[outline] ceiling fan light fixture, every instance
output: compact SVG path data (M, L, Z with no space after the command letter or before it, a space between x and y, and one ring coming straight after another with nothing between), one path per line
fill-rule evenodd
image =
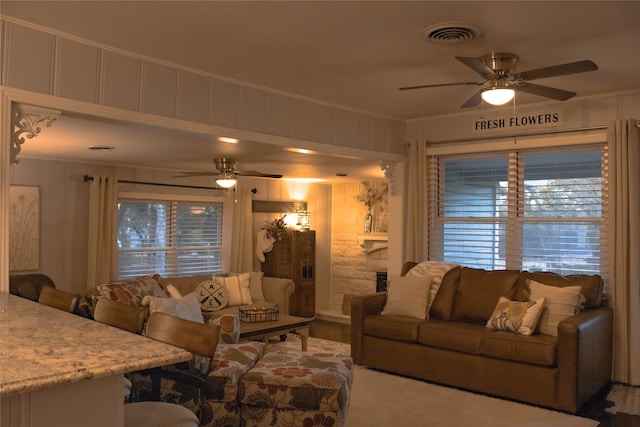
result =
M226 171L222 171L221 175L216 180L216 184L221 187L224 188L230 188L237 184L237 180L235 177L232 172Z
M230 188L234 186L236 184L237 180L234 178L218 178L220 179L216 179L216 184L221 187L226 188Z
M508 87L505 83L501 85L495 85L482 90L481 95L482 99L486 102L493 105L503 105L507 103L513 99L515 95L515 89Z

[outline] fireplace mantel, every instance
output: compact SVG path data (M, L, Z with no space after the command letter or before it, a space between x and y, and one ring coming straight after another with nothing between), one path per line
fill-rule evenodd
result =
M358 243L365 253L368 254L388 247L388 237L387 233L360 233L357 235Z

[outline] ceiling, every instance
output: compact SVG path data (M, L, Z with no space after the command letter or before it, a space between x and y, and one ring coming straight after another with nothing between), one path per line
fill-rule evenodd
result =
M520 56L517 72L587 59L594 61L600 68L594 72L542 79L535 83L576 92L581 97L640 89L640 57L637 53L640 39L640 2L634 1L550 1L446 2L424 1L17 1L3 0L0 4L2 14L116 48L259 86L379 115L405 120L461 112L460 106L477 91L479 87L459 86L400 91L398 87L453 82L482 81L478 74L453 58L457 56L479 57L492 52L511 52ZM283 173L284 164L308 164L308 173L334 177L340 167L354 176L375 164L375 159L358 160L318 154L311 159L277 148L248 142L234 147L215 148L216 153L200 152L202 158L209 159L222 150L235 151L242 165L269 173ZM148 165L192 170L203 167L203 163L180 157L186 143L176 152L172 137L187 138L195 145L206 136L151 132L154 137L166 138L164 157ZM475 30L475 37L469 41L438 43L426 41L423 37L424 29L440 24L469 27ZM517 94L516 104L536 103L547 100L534 95ZM150 129L130 126L124 130L135 132L141 145ZM99 129L117 132L104 122ZM70 128L82 123L68 123Z

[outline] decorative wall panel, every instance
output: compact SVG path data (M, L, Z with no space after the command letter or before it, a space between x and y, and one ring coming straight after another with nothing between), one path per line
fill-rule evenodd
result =
M139 109L140 80L142 61L133 57L123 55L105 50L103 64L103 80L102 103L107 106L128 110L135 111Z
M240 86L235 83L229 82L219 79L214 79L212 90L213 92L211 103L210 123L215 125L233 128L239 128L239 108Z
M201 123L207 123L209 118L210 89L211 81L209 77L179 69L178 80L177 111L177 117L181 119L189 120Z
M55 37L46 33L10 23L9 30L9 44L7 64L8 73L7 80L8 86L40 93L51 94L52 90L52 83L55 43Z
M143 74L142 87L143 91L142 102L142 111L146 113L154 114L162 116L175 117L177 85L177 69L156 63L145 61L143 64Z
M65 98L69 98L81 101L97 103L100 50L95 47L89 46L69 40L61 39L59 43L59 78L56 91L57 95Z
M240 93L240 106L239 127L244 130L259 132L264 133L266 128L266 94L263 90L247 87L242 87Z

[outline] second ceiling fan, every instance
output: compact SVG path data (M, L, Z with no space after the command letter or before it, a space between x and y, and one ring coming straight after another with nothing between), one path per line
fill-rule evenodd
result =
M518 91L563 101L572 98L577 93L561 89L530 83L528 81L546 78L598 70L597 64L589 60L585 60L542 68L516 73L516 67L519 57L511 53L492 53L479 58L469 57L454 57L459 61L471 68L485 79L481 82L459 82L401 87L400 90L408 90L437 87L463 85L486 85L464 103L460 108L468 108L478 105L483 98L483 94L492 90L510 90Z
M237 170L239 160L234 158L227 158L223 157L214 159L214 163L217 171L185 171L178 177L210 176L215 176L218 183L224 182L226 179L231 185L235 184L235 180L237 176L246 176L264 178L273 178L277 179L282 178L283 175L279 174L269 174L256 171L241 171ZM230 183L230 179L234 181L233 184Z

